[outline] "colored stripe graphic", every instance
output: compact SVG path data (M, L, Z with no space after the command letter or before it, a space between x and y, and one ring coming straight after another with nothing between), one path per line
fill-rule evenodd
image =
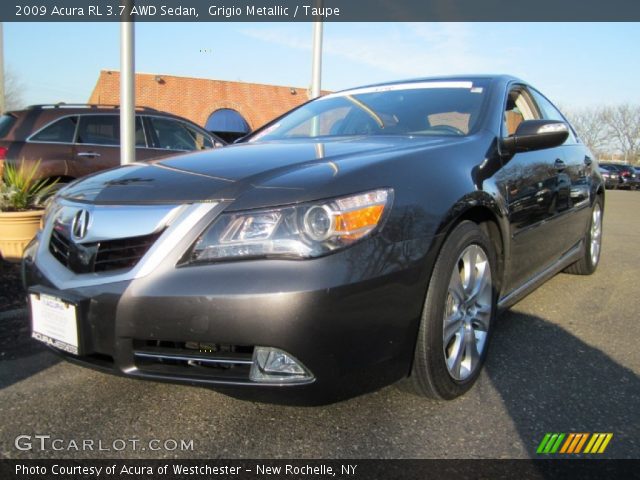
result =
M583 433L581 438L574 452L575 453L580 453L589 435L588 433Z
M545 447L547 443L551 436L551 434L549 433L547 433L541 442L538 447L537 452L539 454L543 453Z
M590 454L602 454L606 449L613 436L613 433L572 433L568 434L560 433L547 433L542 440L537 449L537 454L553 454L557 453L564 454L577 454L581 453Z
M568 437L559 453L564 454L565 452L566 454L569 447L573 441L575 437L576 434L574 433L570 433Z
M613 433L597 433L599 434L594 434L590 440L584 453L589 453L593 454L597 453L599 454L604 452L610 441L613 436Z
M542 454L553 454L557 452L562 442L566 435L563 433L547 433L538 447L537 453Z

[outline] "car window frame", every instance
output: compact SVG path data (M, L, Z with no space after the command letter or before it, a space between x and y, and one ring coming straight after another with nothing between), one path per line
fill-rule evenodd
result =
M26 143L43 144L69 145L73 145L77 135L79 123L79 114L70 114L61 116L54 119L49 122L28 136L25 140ZM77 117L74 133L71 142L48 141L38 140L34 140L33 136L34 137L61 120L74 117Z
M26 138L25 143L46 144L71 145L75 146L78 145L96 147L115 147L120 148L120 143L114 145L110 144L78 143L77 139L80 122L82 116L119 116L118 114L110 113L105 113L94 112L90 113L78 113L63 115L52 120L34 132ZM78 117L73 137L71 142L39 141L32 138L50 126L63 119L70 117ZM136 114L136 119L140 118L145 139L145 146L136 145L135 148L147 149L154 148L149 146L149 141L145 126L141 119L142 115Z
M119 115L108 113L103 114L101 113L94 113L92 114L84 114L79 116L79 119L75 134L74 141L73 143L76 145L89 146L112 147L119 147L121 144L119 140L117 143L112 144L104 143L80 142L78 141L78 137L80 129L80 125L83 120L86 120L87 117L119 117ZM121 133L118 131L119 135Z
M503 97L502 107L500 111L500 138L504 139L509 137L504 120L504 116L507 111L506 109L511 91L519 89L524 93L525 100L538 116L539 118L543 118L537 105L534 101L533 97L529 91L529 86L521 82L514 81L507 84Z

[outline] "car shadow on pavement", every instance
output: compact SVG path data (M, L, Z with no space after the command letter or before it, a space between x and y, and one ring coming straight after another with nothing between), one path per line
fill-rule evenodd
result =
M0 323L0 390L29 377L59 362L58 358L43 345L30 338L30 327L26 313L15 318L5 319Z
M640 404L640 379L634 372L618 363L605 353L587 344L561 327L538 317L509 310L498 320L486 366L487 375L500 395L528 453L531 458L545 458L535 452L546 433L614 433L606 451L606 458L640 458L640 426L638 408Z

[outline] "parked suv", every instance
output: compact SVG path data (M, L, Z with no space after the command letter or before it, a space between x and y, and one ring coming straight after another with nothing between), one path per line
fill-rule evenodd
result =
M7 112L0 117L0 160L36 162L40 161L37 177L57 179L63 184L85 175L120 165L120 132L119 107L106 105L82 105L56 104L52 105L34 105L23 110ZM165 157L182 152L202 150L223 146L225 142L186 119L147 107L137 107L136 112L135 130L136 140L136 159L144 161Z

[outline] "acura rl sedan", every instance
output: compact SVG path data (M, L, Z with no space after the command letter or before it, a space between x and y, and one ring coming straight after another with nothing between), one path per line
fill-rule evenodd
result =
M285 403L325 403L360 394L401 380L414 393L438 399L454 399L469 389L477 379L487 355L496 315L560 271L583 275L594 273L600 258L605 190L597 164L564 117L544 95L521 80L506 76L467 76L414 80L362 87L330 94L300 106L229 147L116 168L76 182L61 190L47 208L43 229L25 251L23 271L32 313L32 335L75 363L135 378L209 386L238 397Z

